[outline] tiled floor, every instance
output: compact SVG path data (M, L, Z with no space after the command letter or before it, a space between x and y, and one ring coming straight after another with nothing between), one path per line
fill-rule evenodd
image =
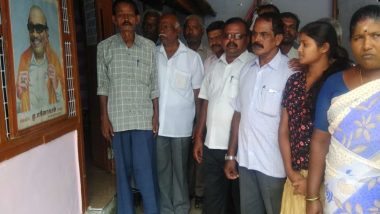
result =
M89 206L85 214L116 214L114 197L115 195L115 179L114 175L96 167L90 164L87 164L87 172L88 192L88 196ZM201 214L202 210L194 207L194 201L193 199L190 214ZM136 206L136 214L143 214L142 204L138 205L140 206Z
M89 214L102 214L115 213L112 205L112 200L115 194L115 180L114 175L99 168L91 164L87 164L87 177L88 199L89 205L88 209L86 213Z

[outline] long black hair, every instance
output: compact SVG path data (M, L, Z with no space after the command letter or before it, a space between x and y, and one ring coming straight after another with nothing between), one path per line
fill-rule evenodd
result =
M339 46L337 34L334 28L330 23L322 21L316 21L308 24L303 27L300 32L304 34L313 39L316 43L319 48L325 43L329 44L328 59L330 64L328 68L324 71L320 79L316 81L310 89L310 93L312 93L314 98L316 98L320 90L323 83L328 77L334 73L344 70L351 67L351 61L349 60L347 51L343 47ZM312 118L314 121L314 113L315 109L313 107L312 112ZM315 107L316 99L313 99L313 105Z
M348 57L348 53L343 47L339 46L337 34L334 28L330 23L322 21L316 21L310 23L306 25L301 29L300 33L303 33L313 39L319 47L328 42L329 46L328 58L331 64L328 68L324 73L321 79L322 82L329 76L334 73L344 70L352 66L352 62Z

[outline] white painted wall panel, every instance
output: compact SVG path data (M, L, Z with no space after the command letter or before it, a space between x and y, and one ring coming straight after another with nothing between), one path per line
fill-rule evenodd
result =
M44 214L79 214L82 210L80 178L77 145L78 141L76 132L71 132L52 141L34 148L11 159L0 163L0 213L13 214L29 214L33 213Z

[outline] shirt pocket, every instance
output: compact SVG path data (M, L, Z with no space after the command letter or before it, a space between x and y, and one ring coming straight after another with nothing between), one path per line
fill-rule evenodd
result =
M282 95L282 91L277 89L273 87L263 86L261 90L261 92L259 96L258 110L266 115L274 117L279 115L280 111L280 107Z
M151 66L146 61L142 60L138 60L137 62L136 71L135 73L134 71L135 79L137 82L145 85L149 85L150 84L150 80L151 76L150 69Z
M175 68L173 74L171 78L170 84L173 89L180 95L186 99L191 100L192 91L191 88L191 74L183 71L179 69Z

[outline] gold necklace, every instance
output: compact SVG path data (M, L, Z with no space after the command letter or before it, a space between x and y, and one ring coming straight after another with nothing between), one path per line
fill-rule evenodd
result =
M363 83L363 80L362 71L360 67L356 67L358 68L357 71L359 72L360 78L360 85L364 84Z

